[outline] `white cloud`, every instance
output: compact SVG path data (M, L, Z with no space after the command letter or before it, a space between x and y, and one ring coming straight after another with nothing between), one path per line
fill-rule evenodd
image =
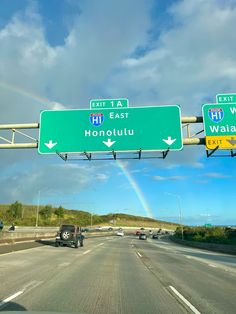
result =
M107 181L109 178L109 176L103 173L97 173L95 176L95 180L103 181Z
M222 1L204 1L187 0L183 1L179 1L170 9L170 13L173 19L173 26L168 29L163 31L157 39L153 49L141 57L128 58L122 62L121 68L116 77L111 78L111 82L107 89L114 93L119 91L132 96L132 104L137 105L176 104L181 104L184 115L199 115L201 111L201 104L207 100L214 101L214 95L219 92L225 91L235 90L236 76L236 69L235 54L236 44L234 38L234 33L232 30L236 28L236 8L226 4L222 5Z
M209 172L202 175L209 178L215 178L224 179L231 178L231 176L227 175L217 172Z
M153 179L157 181L174 181L185 180L189 177L183 176L153 176Z
M63 105L57 102L51 102L52 108L52 110L63 110L67 108Z
M139 169L136 169L138 168L129 171L129 173L135 174L136 173L140 173L144 174L148 172L149 171L147 167L143 167Z
M82 106L89 107L89 102L94 89L100 89L107 77L122 60L126 56L133 52L138 45L146 39L149 22L148 11L152 2L130 0L115 1L101 0L103 1L80 2L80 13L75 19L63 46L51 47L45 37L44 26L35 6L31 5L25 12L16 13L5 27L0 30L0 60L0 80L11 88L12 92L6 91L6 86L0 84L0 89L4 113L1 117L1 121L6 123L17 116L18 123L25 122L29 119L36 121L39 119L39 110L44 109L60 109L66 107L73 107L78 108ZM41 106L33 104L41 98ZM108 96L99 94L95 96L104 97Z
M55 195L58 200L62 199L68 195L78 195L86 188L95 182L97 184L101 184L108 180L109 176L101 172L104 167L92 165L89 166L84 164L73 164L63 163L57 164L53 163L44 165L41 162L33 164L22 164L22 168L16 167L14 170L14 174L10 173L6 173L0 180L1 192L1 199L13 201L17 199L26 202L32 202L36 200L39 189L45 196Z
M37 7L32 4L24 11L17 12L11 19L0 31L0 78L1 112L0 123L22 123L39 122L40 109L52 109L79 108L84 106L89 107L89 99L93 97L94 90L102 90L107 77L126 56L133 52L140 43L146 40L149 23L149 12L151 1L119 0L115 1L104 0L99 1L80 2L80 13L70 26L68 38L65 39L65 44L58 47L53 47L46 41L43 20L37 12ZM71 186L78 186L78 190L89 184L95 183L91 179L91 168L95 174L96 181L105 182L110 177L99 166L93 167L89 164L78 174L74 174L72 169L63 163L62 167L49 166L44 162L52 160L47 156L37 156L36 150L1 151L0 158L2 166L2 174L6 172L6 177L2 178L1 185L2 199L14 199L18 197L22 199L33 198L36 192L44 183L50 189L61 191ZM23 160L29 160L28 168L33 167L34 161L38 162L39 167L35 170L37 174L31 175L21 169ZM104 93L100 92L95 97L107 97ZM24 177L24 186L21 185L21 177ZM68 193L73 193L73 189L68 188ZM66 184L61 185L61 177ZM63 161L55 158L59 164ZM10 190L10 183L14 184ZM10 176L14 173L14 178ZM57 172L56 168L61 170Z

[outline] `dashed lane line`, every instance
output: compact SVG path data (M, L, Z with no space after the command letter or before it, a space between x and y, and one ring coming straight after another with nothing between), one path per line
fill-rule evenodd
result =
M96 246L97 247L104 245L104 243L101 243Z
M85 255L91 252L91 250L88 250L83 253L81 254L84 255Z
M193 313L197 314L201 314L202 313L198 311L185 297L176 290L173 286L169 286L169 287L175 294L180 299L190 308Z
M39 247L28 248L20 250L8 252L6 253L0 253L0 257L12 254L17 254L18 252L18 254L25 251L37 250L37 249L39 250L43 248L43 246L39 246Z
M141 257L143 256L138 252L137 253L139 257Z
M43 283L43 281L32 281L28 283L22 289L15 293L4 299L0 302L0 310L5 307L8 303L24 293L28 292L29 291L34 288Z
M231 266L228 267L222 264L218 263L217 264L209 263L211 261L207 260L206 260L202 258L196 257L185 255L183 256L187 257L185 258L192 259L213 268L217 268L227 272L236 273L235 269Z
M64 263L59 264L58 267L65 267L70 265L72 263L68 262L64 262Z
M0 302L0 309L8 303L19 296L19 295L23 294L24 291L21 290L17 292L5 299Z
M208 266L215 268L217 268L217 266L213 264L208 264Z

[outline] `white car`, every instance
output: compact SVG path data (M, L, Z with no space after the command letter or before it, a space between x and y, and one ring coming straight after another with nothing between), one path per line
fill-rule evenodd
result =
M124 231L122 230L118 230L120 231L117 231L116 235L119 236L124 236Z

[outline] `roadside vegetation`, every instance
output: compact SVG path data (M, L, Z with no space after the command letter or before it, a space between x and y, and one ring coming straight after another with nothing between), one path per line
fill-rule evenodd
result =
M236 245L236 229L235 229L228 227L209 227L211 228L203 227L186 227L186 225L183 229L183 236L184 240L198 242L210 243L223 244L231 244ZM182 234L181 227L177 227L174 237L181 239L182 238Z
M58 226L61 224L77 224L83 226L105 226L110 226L114 227L118 226L125 227L133 226L138 228L142 227L165 228L175 230L178 224L161 221L149 218L119 213L112 213L105 215L97 215L81 210L72 210L61 207L63 206L55 207L49 204L44 206L25 205L17 201L9 205L0 205L0 218L4 223L4 225L10 225L13 223L17 226L36 226L36 222L38 226Z

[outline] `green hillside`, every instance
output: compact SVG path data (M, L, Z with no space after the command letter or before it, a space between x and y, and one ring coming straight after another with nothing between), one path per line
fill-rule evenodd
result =
M91 213L81 210L76 210L66 209L61 207L57 208L50 206L52 205L39 206L39 210L36 205L27 205L16 202L13 204L9 205L0 205L0 220L3 220L5 225L13 223L19 226L35 226L36 224L37 210L38 212L38 226L59 226L61 223L78 224L82 226L91 226L91 222L93 226L118 226L149 227L164 228L175 229L179 225L163 221L160 221L146 217L137 216L119 213L112 213L105 215L91 215Z

